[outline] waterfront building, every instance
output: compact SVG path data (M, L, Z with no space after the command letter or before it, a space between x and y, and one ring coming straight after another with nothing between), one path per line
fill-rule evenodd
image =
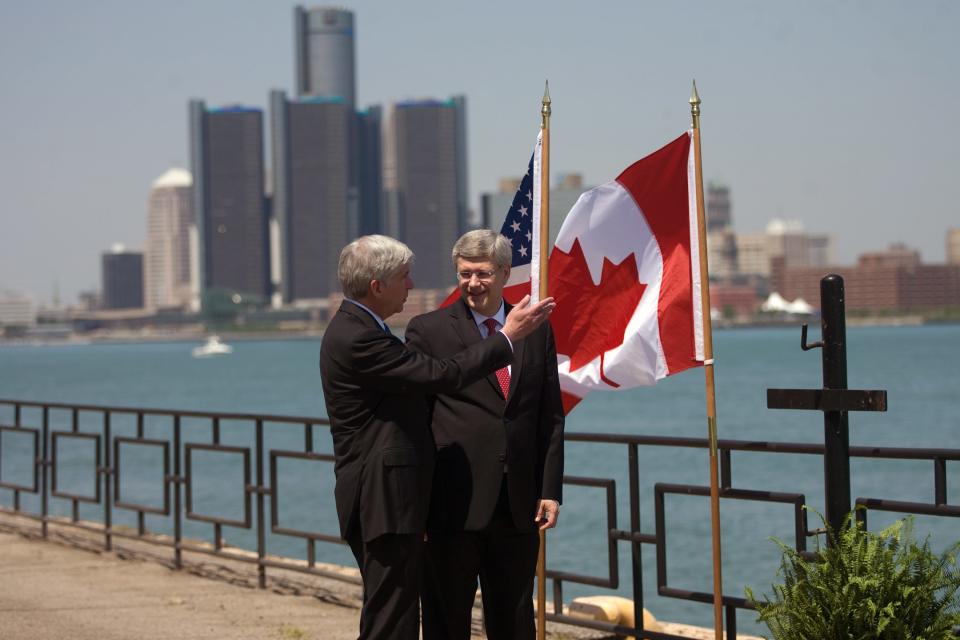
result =
M296 78L297 96L341 97L352 109L355 104L355 22L353 12L342 8L326 7L304 8L298 5L294 10Z
M757 276L767 278L771 277L773 260L782 257L785 267L823 267L832 263L833 257L833 241L831 235L807 233L799 221L774 219L767 226L764 232L758 233L736 234L736 245L737 272L744 276Z
M736 278L739 274L737 237L732 228L725 228L708 230L706 234L709 272L711 280L728 281Z
M149 198L147 218L147 241L144 258L144 290L146 307L151 309L170 308L185 308L190 305L193 297L191 270L191 230L194 224L192 175L182 168L171 168L153 182Z
M0 327L12 326L17 327L32 327L36 324L37 311L35 303L30 296L12 291L0 291Z
M706 198L706 216L707 232L731 229L732 225L732 209L729 186L712 183L709 183L707 187Z
M946 262L949 264L960 264L960 229L948 229L946 236Z
M746 284L737 284L724 282L710 284L710 295L711 309L719 313L720 317L726 320L750 320L760 306L761 300L757 293L756 287Z
M819 306L820 297L819 288L821 278L828 273L839 273L845 280L845 306L848 311L895 311L902 312L919 311L960 305L960 264L923 264L919 253L900 244L895 244L885 251L862 254L855 265L837 265L822 267L788 266L782 258L775 260L770 286L788 300L801 297L814 306Z
M191 171L194 182L194 209L198 235L197 257L198 273L197 284L201 297L217 292L232 296L250 296L255 301L265 301L271 294L268 212L264 195L263 116L261 109L238 106L210 109L200 100L191 100L189 105L190 125Z
M338 291L337 266L340 251L358 232L357 197L350 185L350 137L351 123L355 115L343 98L307 97L289 100L283 91L272 91L271 108L273 175L273 216L277 223L280 249L280 286L283 303L324 299L331 293Z
M737 272L743 274L764 277L770 277L771 267L772 252L769 239L766 233L738 233L735 240L737 255Z
M95 311L101 308L102 302L101 292L95 290L79 291L77 298L77 309L82 312Z
M582 175L577 173L559 175L550 191L550 217L548 246L552 247L562 224L567 215L581 194L593 187L584 187ZM520 183L520 178L503 178L498 182L498 192L481 194L480 207L482 227L500 231Z
M101 276L102 308L107 310L118 309L139 309L144 307L144 253L126 250L123 245L117 244L112 247L111 251L103 253L101 257Z
M732 207L729 186L711 183L707 185L706 196L706 234L708 257L708 263L711 279L715 281L731 281L739 274L736 236L733 230L732 221Z
M466 102L465 96L455 96L447 100L413 100L391 104L384 110L382 131L383 233L399 238L410 246L417 256L417 265L414 277L419 288L450 287L452 280L449 249L467 228Z

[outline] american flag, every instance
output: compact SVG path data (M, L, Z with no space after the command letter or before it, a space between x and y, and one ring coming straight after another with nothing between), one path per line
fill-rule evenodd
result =
M513 248L510 278L504 290L504 296L509 303L514 304L530 292L531 260L533 252L534 184L533 178L534 170L534 157L531 156L526 173L523 177L506 216L500 233L509 239Z

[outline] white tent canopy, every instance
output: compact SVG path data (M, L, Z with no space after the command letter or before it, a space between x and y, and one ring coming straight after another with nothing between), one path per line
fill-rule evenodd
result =
M810 314L814 312L814 307L808 303L802 298L798 298L788 304L787 312L795 314Z
M801 298L798 298L792 302L788 301L777 292L772 292L765 301L761 304L761 310L766 312L796 314L797 315L805 315L813 313L814 309L811 305Z

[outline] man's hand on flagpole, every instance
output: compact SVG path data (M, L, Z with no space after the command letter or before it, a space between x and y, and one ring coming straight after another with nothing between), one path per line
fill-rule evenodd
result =
M530 334L546 320L555 307L555 301L551 296L531 305L529 295L527 295L512 309L505 319L505 323L501 330L509 340L511 345Z
M557 524L559 514L560 506L557 501L548 499L541 499L538 503L537 513L534 521L539 523L539 529L544 530L554 528Z

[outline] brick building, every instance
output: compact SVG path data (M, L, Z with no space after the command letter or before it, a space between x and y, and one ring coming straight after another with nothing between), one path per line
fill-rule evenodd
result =
M788 299L801 297L817 307L820 303L819 284L822 277L829 273L837 273L845 279L846 310L887 311L914 311L960 305L960 264L922 264L918 252L910 250L901 244L895 244L886 251L862 254L854 266L810 267L786 267L782 258L774 259L772 265L771 289Z

